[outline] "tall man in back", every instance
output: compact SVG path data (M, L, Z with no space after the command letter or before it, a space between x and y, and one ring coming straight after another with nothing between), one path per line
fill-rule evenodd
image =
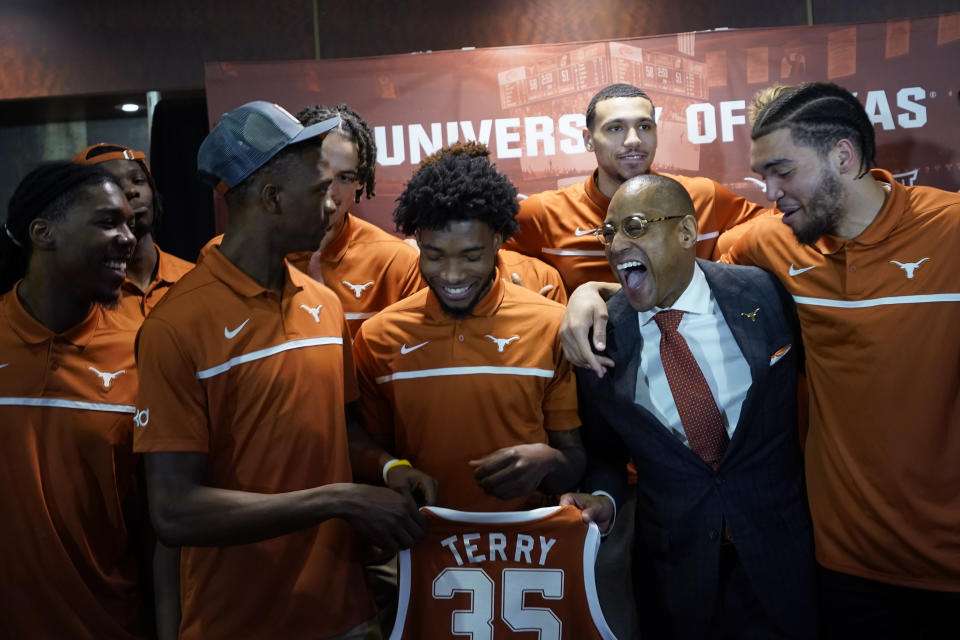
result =
M596 155L597 169L583 183L531 196L522 201L517 219L519 231L504 247L541 259L559 270L569 295L579 285L590 280L612 282L616 280L591 233L603 222L610 199L621 183L634 176L650 173L657 147L657 130L654 105L650 97L639 88L624 83L607 86L592 97L586 112L586 125L582 133L586 149ZM715 260L719 255L715 250L718 236L722 232L768 210L735 194L709 178L670 175L686 188L696 206L698 227L697 257Z
M760 113L753 127L751 162L784 217L757 221L732 248L727 260L766 268L777 276L796 301L802 329L810 396L810 425L806 445L806 475L815 536L826 637L935 638L955 636L954 615L960 604L960 509L956 460L960 458L960 384L957 371L960 349L960 195L923 186L903 187L886 170L870 169L876 153L874 127L860 102L847 90L828 83L808 83L781 94ZM565 347L572 361L601 371L612 362L590 352L587 330L601 302L585 287L571 302ZM598 351L605 348L603 311L592 340Z
M206 251L197 267L178 282L146 319L139 337L138 359L142 366L134 447L144 453L152 516L161 542L181 546L182 638L283 637L376 638L372 604L360 564L360 537L388 550L407 546L423 534L423 521L410 495L351 482L354 477L376 480L391 457L351 423L345 404L357 398L348 334L337 297L284 260L286 254L319 246L334 207L328 195L333 176L320 151L321 136L339 123L336 118L306 127L277 105L255 101L228 112L200 146L197 167L224 195L232 217L221 246ZM383 475L398 489L413 486L432 500L432 480L408 466Z

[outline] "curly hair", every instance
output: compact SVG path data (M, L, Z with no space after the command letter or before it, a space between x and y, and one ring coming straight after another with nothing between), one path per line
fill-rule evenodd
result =
M586 128L592 131L595 120L596 105L600 102L610 99L624 97L629 98L633 98L637 97L647 99L653 108L653 101L647 93L635 86L623 83L617 83L603 88L592 97L585 114Z
M423 159L418 166L414 173L425 167L435 163L442 157L446 155L464 155L470 157L480 157L489 159L490 155L490 151L488 146L480 142L474 141L459 141L441 148Z
M122 191L122 187L114 176L98 165L82 165L67 161L42 163L26 175L18 185L9 201L6 220L0 232L0 293L5 293L25 274L32 249L29 234L30 223L37 218L52 220L61 219L79 198L85 187L111 182Z
M862 177L875 163L876 146L874 128L863 106L849 91L833 83L811 82L799 85L775 98L758 114L751 131L751 139L756 140L777 130L787 127L794 142L811 147L822 157L827 155L840 139L849 139L860 154L860 172L856 178Z
M365 191L368 199L375 195L375 171L377 152L374 136L366 122L360 115L346 104L340 104L335 107L330 107L322 105L315 105L303 108L295 116L306 126L334 117L339 116L341 120L340 125L333 130L356 144L358 156L357 181L361 185L355 194L355 202L360 202L361 196Z
M486 156L472 157L464 154L444 153L427 166L421 166L411 178L399 198L393 216L398 231L410 236L420 229L442 229L452 222L476 219L487 224L506 240L516 232L518 225L515 218L519 208L516 189L507 177L499 172Z

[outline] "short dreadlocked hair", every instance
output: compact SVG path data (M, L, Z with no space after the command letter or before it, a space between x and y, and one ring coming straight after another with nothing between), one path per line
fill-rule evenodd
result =
M295 116L306 126L334 117L340 116L340 124L330 132L337 132L357 145L358 156L357 179L360 185L355 194L355 202L360 202L361 196L365 191L368 199L375 196L375 170L377 155L376 144L372 132L364 119L355 111L346 104L340 104L333 108L322 105L315 105L303 108Z
M617 83L603 88L592 97L585 114L586 122L586 128L592 132L595 121L596 104L609 99L622 97L631 98L637 97L646 99L653 107L653 102L649 95L641 89L632 85L621 83Z
M751 139L755 140L783 128L789 129L793 142L814 148L821 157L825 157L840 139L849 139L860 154L860 171L856 178L862 177L875 163L876 146L874 128L863 106L848 90L831 83L812 82L802 84L781 94L767 105L758 115L751 130Z
M108 183L114 184L122 191L122 187L117 179L99 165L82 165L67 161L41 163L21 180L9 201L6 220L0 231L0 294L9 291L16 282L25 275L32 248L29 231L30 223L37 218L61 220L81 196L86 187Z
M519 208L516 189L507 177L499 172L487 157L471 157L467 155L444 153L433 163L422 167L414 174L397 200L398 204L393 216L398 231L411 236L421 229L439 230L456 221L477 220L486 223L505 240L516 232L518 225L515 218Z

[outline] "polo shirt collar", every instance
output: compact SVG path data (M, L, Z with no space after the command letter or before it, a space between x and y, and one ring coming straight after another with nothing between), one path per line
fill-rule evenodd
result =
M501 277L500 268L495 268L493 280L490 288L473 309L470 317L488 317L494 315L501 305L505 292L506 286ZM425 305L425 310L428 316L437 321L452 320L452 318L445 313L432 289L428 288L427 297Z
M355 226L352 221L352 216L348 211L345 215L345 222L340 234L334 241L321 252L321 260L329 262L340 263L352 241L355 230Z
M591 176L585 181L585 192L587 196L601 211L606 212L610 202L610 198L606 197L599 189L597 182L598 170L595 170Z
M239 295L245 297L254 297L264 294L276 294L271 290L267 289L254 280L223 255L219 246L215 246L203 255L203 263L213 276ZM287 273L284 286L284 297L288 296L302 289L306 280L312 280L308 275L301 272L293 266L285 258L284 262Z
M170 260L159 247L156 243L152 243L157 253L157 269L156 274L148 286L146 291L142 291L133 281L128 278L123 283L123 287L134 291L141 295L148 293L161 284L172 285L178 278L179 272L173 273Z
M19 280L3 299L4 309L4 314L8 319L14 332L27 344L39 344L57 337L67 341L78 347L84 347L89 343L102 321L103 315L103 310L100 304L94 303L91 311L81 323L60 334L55 333L35 318L25 309L20 301L16 292L20 282Z
M686 288L672 306L668 308L694 314L705 314L710 312L710 289L703 272L699 266L695 263L692 277ZM666 309L654 306L651 310L638 312L639 325L643 326L652 320L656 314Z
M888 171L881 169L874 169L870 171L874 179L890 185L890 191L887 195L884 205L874 220L861 234L854 238L846 240L833 236L824 236L815 242L815 248L823 254L828 255L836 253L842 249L848 243L855 243L863 245L874 245L886 239L899 224L904 212L907 196L906 189Z

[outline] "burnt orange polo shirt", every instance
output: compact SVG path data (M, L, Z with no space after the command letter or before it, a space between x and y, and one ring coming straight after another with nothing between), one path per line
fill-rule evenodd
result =
M205 253L196 268L182 278L144 322L139 337L138 361L142 364L134 447L141 452L179 451L208 453L209 486L262 493L281 493L352 480L343 404L358 398L348 334L337 297L326 288L288 264L283 295L264 289L213 247ZM374 614L361 567L358 536L343 520L335 519L307 529L254 544L219 547L183 547L181 554L181 639L248 637L325 637L350 629Z
M146 291L141 291L138 286L128 279L124 281L121 290L120 299L116 311L139 322L151 311L173 284L196 265L163 251L154 243L158 256L157 272Z
M144 637L140 622L136 562L121 508L134 491L133 419L137 379L133 347L137 324L107 313L97 304L81 324L62 334L55 334L25 311L15 293L19 283L0 299L0 530L0 572L4 586L0 602L0 629L4 638L130 639Z
M521 202L517 219L520 225L519 232L506 242L504 247L541 259L556 268L562 276L568 297L579 284L589 281L617 282L606 260L602 246L592 233L604 221L610 200L597 188L595 171L585 182L531 196ZM697 257L714 260L720 256L715 247L720 233L764 212L763 207L738 196L711 179L653 172L675 179L684 186L692 198L697 214L699 232L696 253Z
M438 506L475 511L505 511L543 504L542 494L506 502L485 494L473 478L473 468L466 463L515 444L547 443L547 430L569 430L579 426L575 382L571 367L563 356L558 333L564 307L525 288L505 282L497 275L490 289L467 318L456 319L444 313L432 291L425 289L391 306L365 323L355 338L354 349L361 392L360 406L364 424L371 433L393 437L397 454L439 480Z
M886 170L872 170L873 177L892 186L883 208L870 227L851 241L827 236L810 246L798 244L789 228L774 216L754 224L724 259L760 266L776 274L796 301L802 330L810 395L810 428L806 445L806 473L818 561L829 569L884 582L931 590L960 591L960 478L957 471L960 458L960 250L960 194L920 186L903 187Z
M497 255L497 267L503 278L509 282L513 282L511 277L514 273L519 277L524 287L537 293L547 286L552 287L542 295L563 305L567 304L567 296L561 276L555 268L540 260L515 251L501 249Z
M355 336L360 325L368 318L391 304L412 294L424 286L419 270L419 253L415 248L367 221L348 213L341 235L321 252L321 270L324 284L331 288L340 300L351 336ZM311 254L307 251L290 255L291 262L307 274Z

